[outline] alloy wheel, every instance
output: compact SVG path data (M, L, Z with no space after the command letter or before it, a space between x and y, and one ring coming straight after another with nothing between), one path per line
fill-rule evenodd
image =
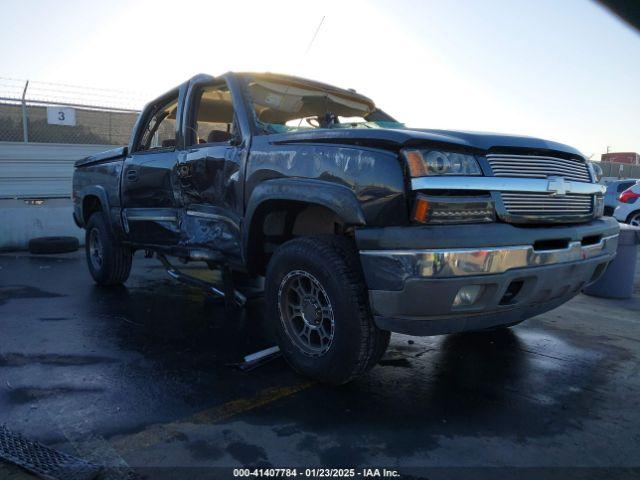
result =
M90 231L89 240L89 257L92 265L95 270L101 270L103 263L103 247L100 238L98 229L94 228Z
M333 310L329 297L324 288L316 277L304 270L295 270L288 273L281 281L278 293L278 305L281 321L285 331L292 342L303 354L314 357L323 356L329 349L333 341L335 332L335 322Z

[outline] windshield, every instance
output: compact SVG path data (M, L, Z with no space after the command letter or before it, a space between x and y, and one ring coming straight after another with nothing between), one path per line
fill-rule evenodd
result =
M256 122L264 133L278 133L323 128L403 128L404 126L381 110L377 109L373 102L365 96L350 91L338 89L330 86L291 77L263 76L246 76L246 84Z

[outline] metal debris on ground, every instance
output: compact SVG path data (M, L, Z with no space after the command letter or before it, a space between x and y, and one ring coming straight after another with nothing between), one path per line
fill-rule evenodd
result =
M250 371L271 361L282 356L278 346L275 346L250 354L244 357L244 361L233 365L244 371Z
M100 471L100 467L62 452L53 449L39 443L25 439L22 435L11 431L4 425L0 425L0 458L19 466L47 480L87 480L94 479Z

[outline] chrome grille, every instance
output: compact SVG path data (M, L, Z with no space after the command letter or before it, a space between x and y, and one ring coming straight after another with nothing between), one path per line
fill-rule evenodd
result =
M559 176L563 177L567 180L583 182L591 182L589 171L586 163L561 158L541 156L515 155L499 154L491 154L486 157L492 169L494 176L501 177L546 178L550 176Z
M529 193L503 192L500 194L505 208L509 214L519 216L533 216L543 218L573 216L585 216L592 214L592 208L593 200L591 195L571 194L560 196L554 196L550 193Z

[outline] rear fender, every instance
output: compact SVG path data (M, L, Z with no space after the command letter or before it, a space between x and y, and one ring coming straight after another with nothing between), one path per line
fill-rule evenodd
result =
M93 185L83 188L78 195L79 200L75 207L77 220L81 227L85 227L85 222L84 201L86 197L91 196L97 197L100 203L101 210L106 216L107 222L111 230L118 238L122 238L122 223L120 217L120 208L112 207L109 202L107 193L104 187L97 185Z

